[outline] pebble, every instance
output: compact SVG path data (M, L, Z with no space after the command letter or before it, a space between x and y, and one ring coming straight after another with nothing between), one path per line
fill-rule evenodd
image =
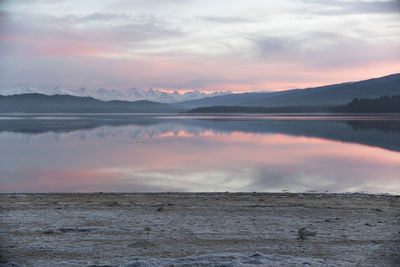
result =
M307 237L311 236L315 236L317 233L314 231L307 230L306 227L301 227L303 228L298 229L298 235L300 239L305 239Z

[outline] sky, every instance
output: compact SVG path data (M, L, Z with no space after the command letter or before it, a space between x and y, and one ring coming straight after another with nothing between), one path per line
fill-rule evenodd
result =
M154 89L186 91L197 90L205 92L222 91L242 92L302 88L341 82L361 80L400 72L400 1L310 0L228 0L59 0L0 0L0 89L9 89L28 82L42 88L58 87L72 90L82 87L89 89L103 88L120 90L130 88Z

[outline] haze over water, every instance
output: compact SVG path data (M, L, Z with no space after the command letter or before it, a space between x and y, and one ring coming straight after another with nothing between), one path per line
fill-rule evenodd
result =
M0 147L2 154L0 165L0 192L133 192L163 191L196 192L213 191L300 192L314 191L321 192L360 192L400 194L400 118L396 116L381 117L298 116L176 116L111 115L40 115L2 116L0 122Z

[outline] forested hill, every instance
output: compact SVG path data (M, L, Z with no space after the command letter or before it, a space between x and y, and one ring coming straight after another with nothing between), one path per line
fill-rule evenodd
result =
M88 97L79 97L67 95L52 95L52 96L40 94L20 94L22 95L0 96L0 112L3 113L169 113L179 111L180 110L172 105L148 101L137 101L133 102L125 101L103 101Z
M297 106L275 107L258 107L236 106L220 106L202 107L189 110L188 113L314 113L319 112L330 113L334 112L345 113L400 113L400 95L396 96L385 96L371 99L365 98L360 99L356 98L347 104L339 106Z
M388 76L355 82L350 82L310 88L289 90L285 91L262 93L253 93L231 94L205 98L178 103L176 104L184 108L190 109L202 107L219 106L233 106L270 107L317 106L332 106L345 105L356 98L375 98L387 95L400 95L400 74L393 74Z

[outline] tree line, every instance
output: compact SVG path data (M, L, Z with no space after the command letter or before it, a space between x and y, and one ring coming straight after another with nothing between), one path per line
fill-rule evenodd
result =
M372 99L366 98L355 98L349 103L343 106L331 107L332 111L337 112L343 112L366 113L372 113L376 112L381 113L396 113L400 112L400 95L390 96L387 95Z

